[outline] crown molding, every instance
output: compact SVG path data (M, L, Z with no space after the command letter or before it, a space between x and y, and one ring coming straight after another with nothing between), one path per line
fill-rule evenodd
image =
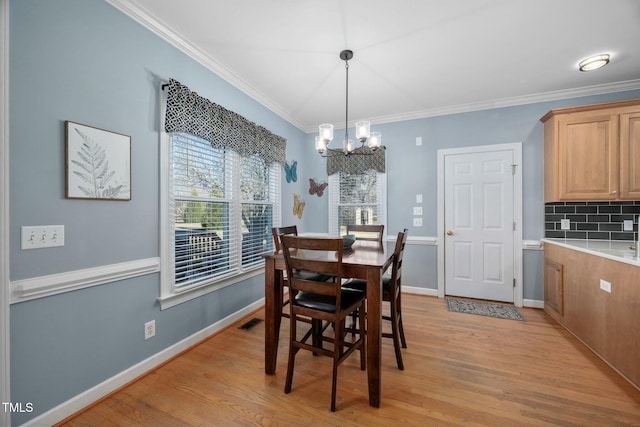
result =
M301 122L259 90L235 74L214 58L206 54L193 43L181 36L165 23L157 19L148 11L136 4L135 0L105 0L111 5L136 21L184 53L215 73L229 83L305 133L312 133L317 131L317 124L306 124ZM514 106L572 98L640 89L640 79L621 82L583 87L493 100L435 108L369 118L373 122L377 124L398 122L439 116ZM334 124L336 129L340 129L343 124Z
M636 90L640 89L640 79L576 88L566 90L547 92L516 97L471 103L417 111L371 118L371 122L380 123L389 123L431 117L477 111L498 108L508 107L573 98Z
M205 53L193 43L179 34L165 23L157 19L145 9L138 5L133 0L106 0L106 2L160 37L226 81L291 124L304 132L305 126L293 116L263 93L224 66L215 58Z

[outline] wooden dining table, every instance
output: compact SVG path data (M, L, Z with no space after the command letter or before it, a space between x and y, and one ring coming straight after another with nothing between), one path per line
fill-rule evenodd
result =
M367 280L367 338L366 342L367 370L369 397L369 405L373 407L379 407L381 399L381 365L382 335L381 329L382 313L382 278L384 273L392 263L395 242L383 242L382 246L376 242L356 241L350 249L345 249L343 254L342 273L343 277ZM265 264L265 373L270 375L275 374L283 300L283 273L286 269L283 253L279 252L264 254Z

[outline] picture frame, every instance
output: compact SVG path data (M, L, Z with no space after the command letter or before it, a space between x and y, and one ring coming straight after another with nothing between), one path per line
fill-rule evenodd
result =
M66 199L79 199L125 201L131 201L131 137L126 135L66 120L65 125L66 155Z

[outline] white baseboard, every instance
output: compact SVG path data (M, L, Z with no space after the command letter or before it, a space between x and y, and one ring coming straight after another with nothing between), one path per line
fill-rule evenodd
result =
M428 288L414 287L403 285L402 288L403 293L422 295L432 296L437 297L437 289ZM528 299L523 299L523 307L535 308L544 309L544 301Z
M523 302L523 306L526 307L543 309L544 307L544 301L538 300L524 299Z
M264 306L265 300L263 298L203 329L175 344L125 370L103 382L68 400L22 425L25 426L32 426L53 425L65 419L134 380L149 372L184 351L244 317Z
M402 288L402 292L404 293L421 295L432 296L436 296L437 298L437 289L427 288L415 287L403 285Z

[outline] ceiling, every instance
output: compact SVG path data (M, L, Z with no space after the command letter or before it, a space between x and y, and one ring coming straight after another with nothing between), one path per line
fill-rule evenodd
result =
M106 0L111 4L198 60L223 78L304 131L314 132L319 124L326 122L345 127L345 65L338 53L346 48L355 52L349 67L349 120L368 119L374 124L459 112L640 88L640 0L270 0ZM592 72L578 72L577 63L589 55L609 52L612 59L608 66Z

